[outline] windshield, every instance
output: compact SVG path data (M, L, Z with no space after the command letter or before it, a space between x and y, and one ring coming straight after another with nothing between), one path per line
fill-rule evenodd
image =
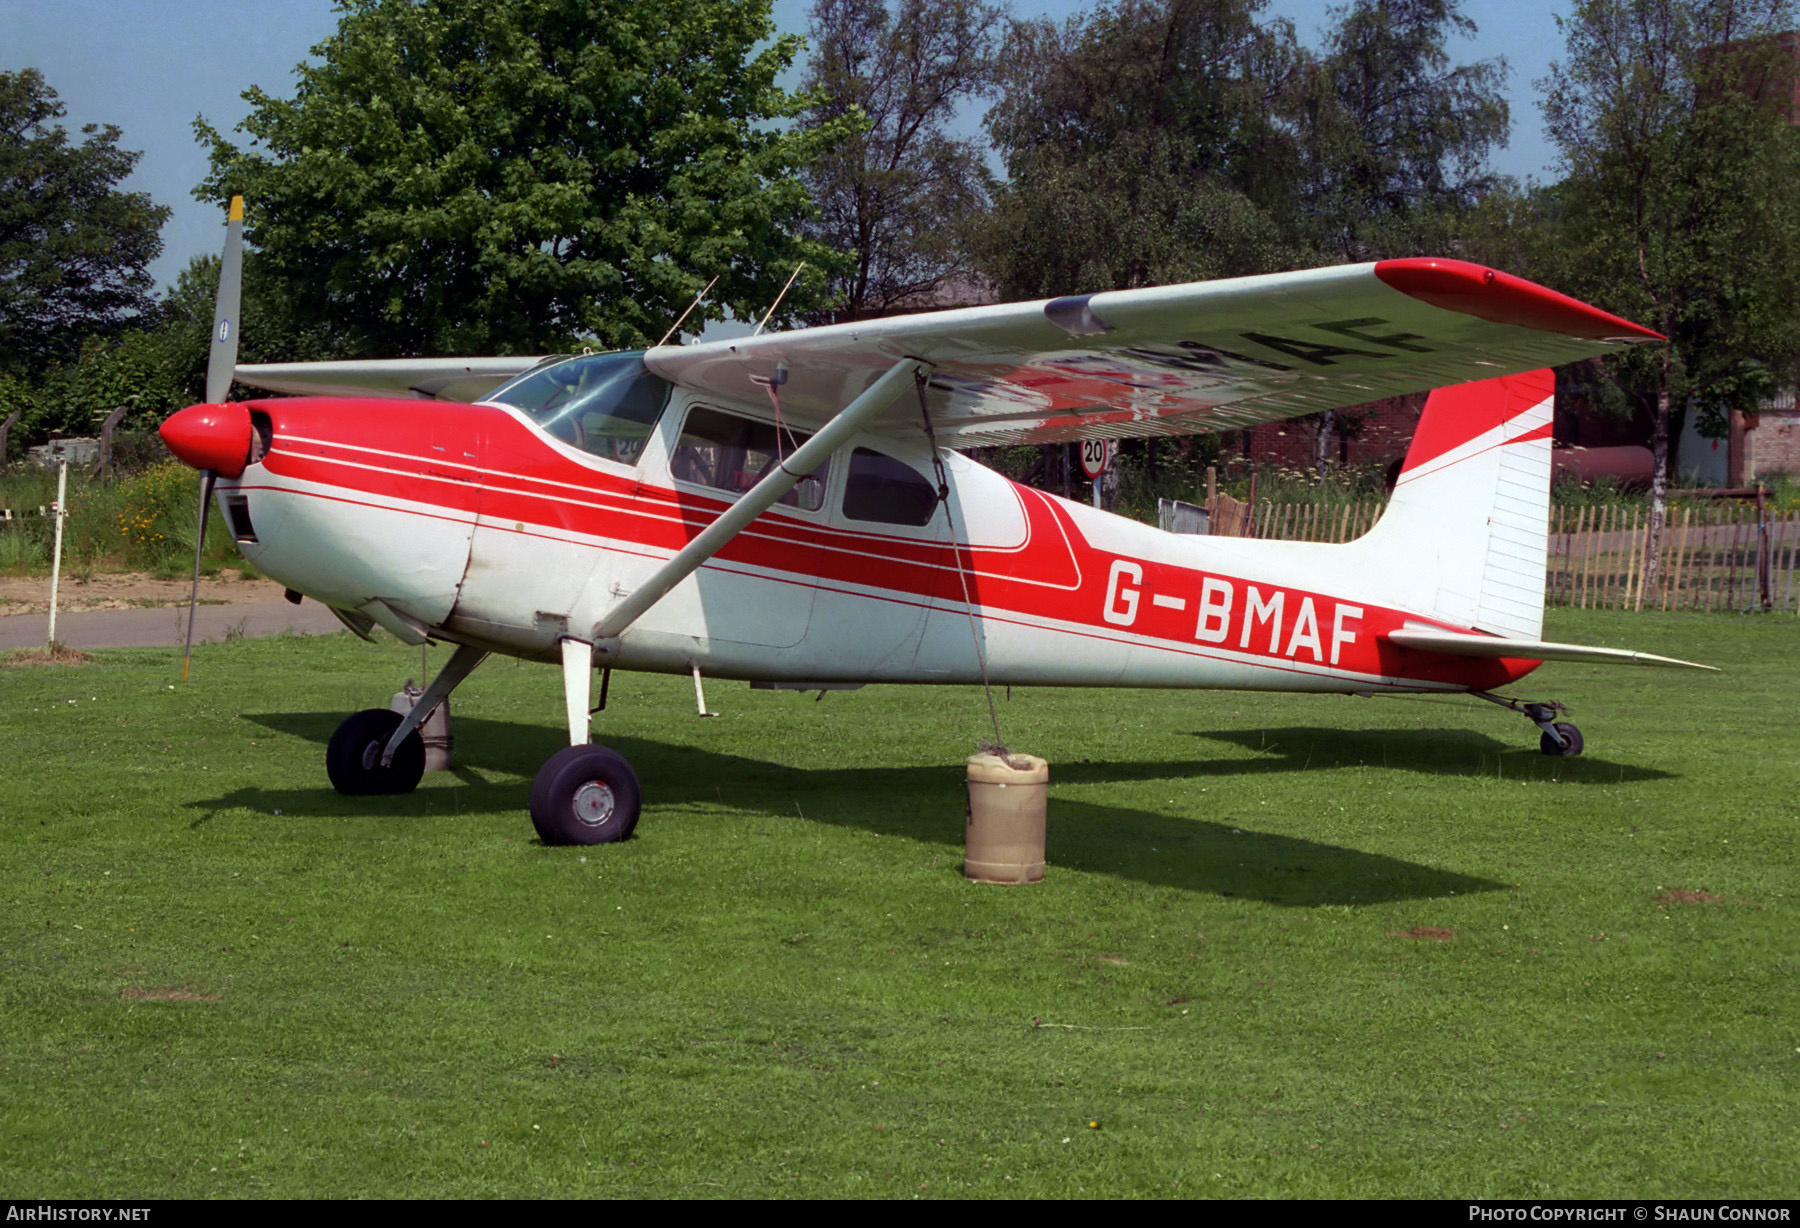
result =
M608 354L578 356L539 365L484 398L519 409L552 435L599 457L635 465L669 398L670 384L646 370L642 350Z

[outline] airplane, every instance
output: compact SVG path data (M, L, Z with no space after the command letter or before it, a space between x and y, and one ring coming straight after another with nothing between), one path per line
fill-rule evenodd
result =
M290 592L327 604L352 632L456 647L409 713L361 710L338 726L325 755L331 785L347 795L405 794L422 779L421 722L492 652L561 665L569 742L534 777L528 810L546 844L599 844L629 837L641 813L642 785L626 759L590 739L593 674L632 669L750 681L753 686L810 690L883 683L1212 688L1358 694L1465 693L1516 710L1538 727L1545 755L1579 755L1584 739L1555 701L1498 695L1548 660L1706 667L1640 652L1542 641L1554 365L1662 339L1658 334L1531 282L1455 259L1418 258L878 319L637 351L538 358L422 359L235 366L242 201L232 203L205 402L174 413L160 430L172 453L202 472L201 531L214 498L246 558ZM1331 544L1172 534L1007 480L954 447L1222 431L1432 388L1385 514L1360 540ZM295 396L226 402L232 378Z

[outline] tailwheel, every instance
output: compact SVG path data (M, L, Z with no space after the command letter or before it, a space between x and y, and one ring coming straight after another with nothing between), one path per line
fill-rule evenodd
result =
M624 758L609 748L591 744L566 747L551 757L535 776L530 795L530 812L535 829L546 844L590 845L624 840L632 833L640 813L641 789L634 771Z
M1580 731L1574 724L1556 719L1558 715L1567 713L1566 705L1556 701L1523 701L1495 695L1487 692L1472 691L1473 696L1522 714L1541 730L1540 749L1544 755L1556 757L1572 757L1582 754L1584 743Z
M1551 727L1543 732L1540 739L1540 750L1544 755L1556 757L1573 757L1582 754L1583 738L1578 728L1569 722L1554 722ZM1556 735L1560 735L1560 743L1552 731Z
M354 714L341 723L330 740L326 755L327 772L333 786L341 794L356 796L405 794L415 789L423 776L426 749L417 730L411 731L396 750L390 765L380 763L387 743L402 722L401 714L385 709L369 709Z

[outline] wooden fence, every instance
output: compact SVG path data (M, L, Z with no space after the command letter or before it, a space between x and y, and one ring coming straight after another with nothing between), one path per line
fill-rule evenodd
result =
M1754 505L1735 503L1672 506L1665 511L1658 572L1654 583L1647 583L1644 564L1651 525L1647 509L1615 506L1551 508L1546 603L1580 608L1739 611L1762 608L1766 589L1768 609L1796 614L1795 572L1800 562L1800 511L1758 513ZM1372 501L1337 505L1260 503L1248 518L1257 537L1322 542L1347 542L1366 532L1379 517L1383 503Z
M1666 508L1655 581L1646 581L1644 565L1653 522L1646 509L1617 507L1553 508L1547 598L1550 603L1584 608L1741 611L1765 608L1782 612L1795 612L1794 574L1800 546L1800 512L1758 512L1754 506L1734 504Z

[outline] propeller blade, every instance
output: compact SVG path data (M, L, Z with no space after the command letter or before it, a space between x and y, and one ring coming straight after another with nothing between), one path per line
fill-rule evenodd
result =
M217 475L213 469L201 470L202 479L199 509L195 567L191 593L182 678L183 683L187 680L194 632L198 585L208 521L209 507Z
M235 195L230 202L226 243L223 251L207 371L205 397L207 403L222 403L229 392L236 363L241 292L243 216L243 198Z

